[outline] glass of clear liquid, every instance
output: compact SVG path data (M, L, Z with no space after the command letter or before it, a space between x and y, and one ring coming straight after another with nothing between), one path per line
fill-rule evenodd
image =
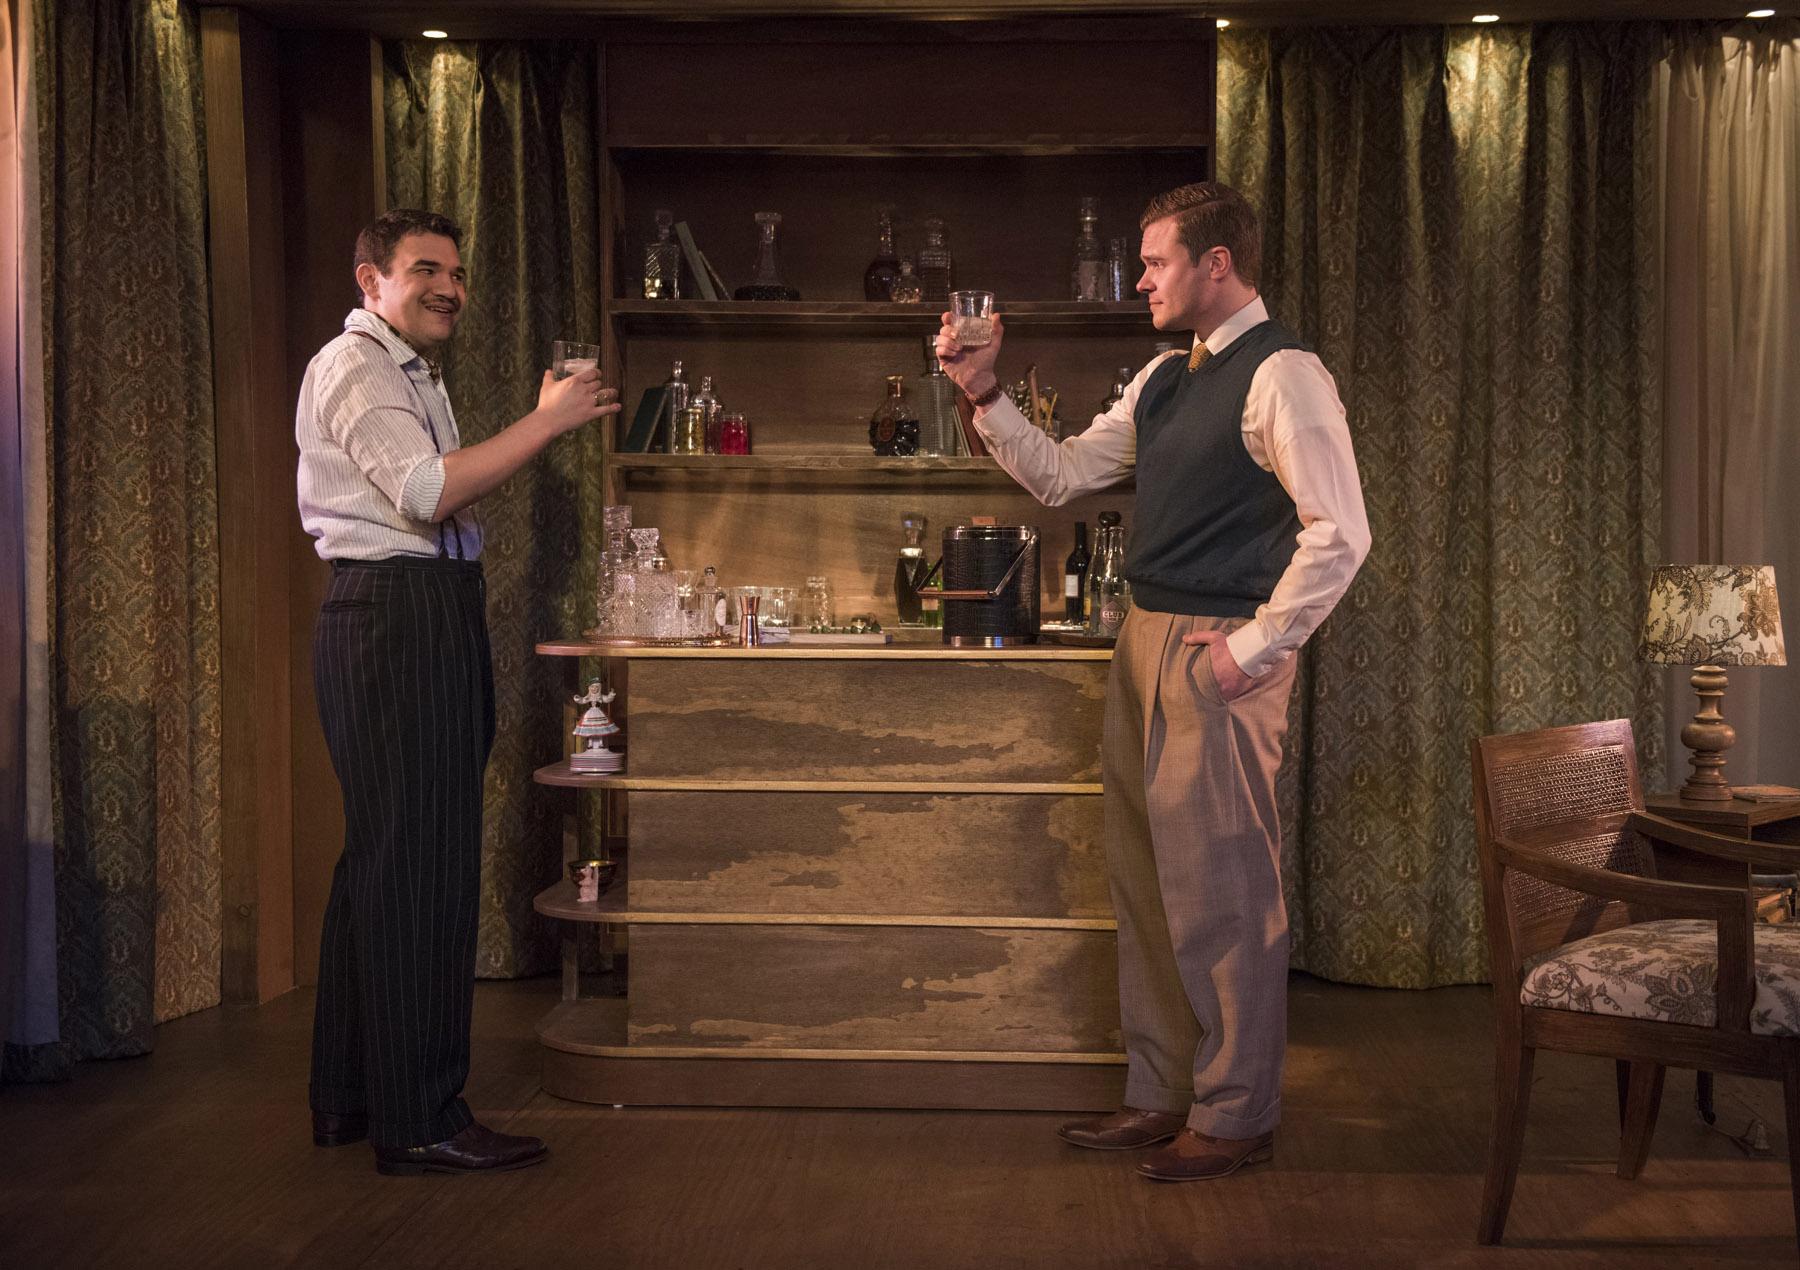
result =
M556 379L565 378L589 369L598 370L600 357L599 345L559 340L553 342L552 370Z
M991 291L959 290L951 293L952 332L956 342L965 349L984 347L992 342L994 329L993 314L994 295Z

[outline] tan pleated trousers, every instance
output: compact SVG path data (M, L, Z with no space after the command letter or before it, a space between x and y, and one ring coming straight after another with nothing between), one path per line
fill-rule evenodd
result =
M1272 1130L1278 1121L1285 1042L1288 927L1280 880L1276 782L1296 658L1262 675L1248 693L1224 703L1203 646L1184 645L1180 638L1194 631L1235 629L1242 621L1132 610L1116 643L1106 704L1103 749L1104 811L1110 884L1117 918L1122 1031L1129 1062L1125 1103L1140 1109L1186 1114L1189 1127L1219 1138L1248 1138Z

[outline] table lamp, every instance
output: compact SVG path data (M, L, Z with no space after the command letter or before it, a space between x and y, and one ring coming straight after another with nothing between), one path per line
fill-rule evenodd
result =
M1654 569L1639 659L1653 664L1695 666L1691 681L1701 706L1694 719L1681 730L1681 741L1690 751L1693 772L1679 792L1683 800L1710 802L1731 800L1733 791L1724 776L1725 752L1735 741L1735 731L1722 717L1718 707L1727 683L1726 666L1786 665L1773 566L1667 565Z

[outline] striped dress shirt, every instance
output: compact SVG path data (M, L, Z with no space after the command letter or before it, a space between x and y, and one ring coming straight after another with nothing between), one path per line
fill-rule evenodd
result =
M373 560L401 555L479 559L483 537L473 508L463 508L437 525L431 521L444 487L444 455L459 448L459 434L449 399L432 367L377 314L358 308L345 317L345 333L326 344L308 365L300 392L296 417L298 505L305 530L316 538L316 552L324 559Z

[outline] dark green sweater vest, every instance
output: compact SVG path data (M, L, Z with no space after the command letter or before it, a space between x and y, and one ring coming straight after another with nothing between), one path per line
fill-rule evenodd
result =
M1148 379L1136 405L1136 513L1126 571L1135 605L1150 611L1222 617L1248 617L1267 601L1294 554L1301 527L1294 503L1275 476L1252 461L1243 444L1242 417L1252 378L1266 357L1279 350L1305 347L1285 328L1271 319L1250 329L1192 373L1184 356L1169 357Z

